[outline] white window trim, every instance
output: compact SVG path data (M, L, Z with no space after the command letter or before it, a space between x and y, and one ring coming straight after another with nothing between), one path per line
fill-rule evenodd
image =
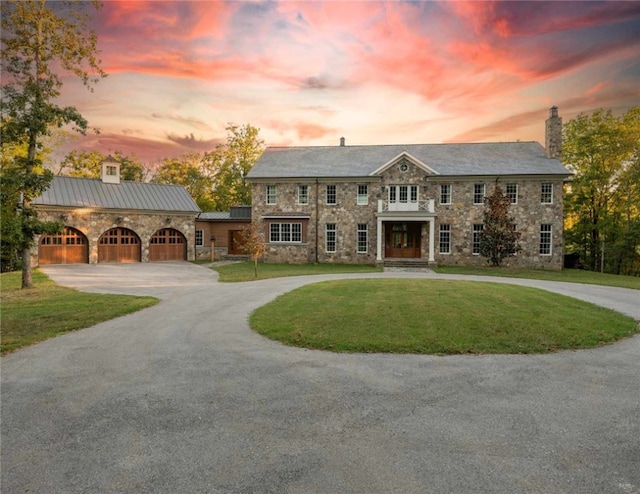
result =
M440 184L440 188L439 201L440 205L451 205L452 203L452 185L450 184ZM443 191L443 187L448 187L448 202L442 202L442 198L443 194L442 189Z
M356 235L356 254L368 254L369 234L369 229L368 224L364 223L365 224L357 224ZM364 232L366 236L365 250L360 250L360 243L359 238L361 232ZM362 231L360 228L360 225L364 225L365 227Z
M298 193L297 202L298 205L308 205L309 203L309 187L306 185L298 185L297 190ZM301 195L301 191L303 187L306 189L306 194L303 196ZM303 202L302 202L300 197L305 197L305 201Z
M369 201L368 194L369 190L368 185L357 185L357 205L368 205ZM360 192L360 188L362 187L366 188L366 194L361 194Z
M337 186L335 185L328 185L326 186L325 195L325 200L327 205L335 206L338 203L337 198ZM334 202L329 202L329 188L332 187L334 191Z
M472 227L472 255L480 255L480 243L478 238L478 252L474 252L476 233L479 237L479 235L483 230L484 225L482 224L474 224ZM476 231L476 226L480 226L481 227L477 230Z
M415 204L419 202L419 188L417 185L405 184L400 184L396 185L390 185L388 188L387 196L389 203L394 204L399 203L404 204L408 203ZM400 200L400 191L402 187L406 187L406 200ZM415 199L416 200L412 199L412 194L415 190ZM392 200L392 189L395 196Z
M541 184L541 204L553 204L554 186L554 184L549 182L545 182ZM546 184L550 186L550 198L549 202L543 201L543 188Z
M266 188L266 196L265 200L267 205L276 205L277 203L277 186L275 185L267 185ZM274 193L273 196L273 202L270 201L271 196L269 193L270 189L272 189Z
M198 247L203 247L204 245L204 230L202 229L196 229L195 232L195 246ZM197 234L200 233L200 236Z
M439 226L438 249L440 254L443 255L450 255L451 253L451 225L449 224L442 224ZM444 252L441 249L442 241L442 237L443 233L447 233L448 235L448 251ZM448 226L449 230L442 230L443 225L444 226Z
M547 257L553 255L553 224L540 224L539 251L539 255ZM542 253L542 243L543 233L548 234L549 240L548 244L549 248L549 253ZM548 226L549 230L544 232L542 231L543 226Z
M303 229L302 222L287 222L285 221L279 222L274 221L269 224L269 244L298 244L298 245L303 243ZM282 225L289 225L289 232L290 238L293 238L294 233L293 228L294 225L298 225L300 230L300 240L282 240ZM279 240L272 240L272 229L273 225L278 225L278 234Z
M337 253L337 223L325 224L325 253ZM333 233L334 239L333 238L334 249L330 250L328 245L329 241L329 233ZM329 230L329 225L333 225L333 229Z
M479 205L484 204L484 199L486 196L486 184L474 183L473 188L473 204L475 205ZM476 202L476 186L482 186L482 201L480 202Z
M511 204L518 204L518 201L519 187L517 183L510 183L505 185L505 195L509 196L508 195L507 193L508 187L509 186L515 186L515 201L512 201Z

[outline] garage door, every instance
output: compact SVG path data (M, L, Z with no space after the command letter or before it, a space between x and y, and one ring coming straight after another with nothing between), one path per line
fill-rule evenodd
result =
M98 252L98 262L102 263L117 262L139 262L141 259L141 245L140 240L136 233L131 230L124 228L114 228L105 232L99 239Z
M149 261L186 260L186 240L184 236L180 231L169 228L158 230L151 238L149 249Z
M50 235L43 235L40 240L39 247L39 264L63 264L88 263L88 241L86 236L80 231L70 227L64 227L62 234Z

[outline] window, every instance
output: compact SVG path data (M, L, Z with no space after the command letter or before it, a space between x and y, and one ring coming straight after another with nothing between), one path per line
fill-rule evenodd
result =
M440 186L440 204L451 204L451 200L452 186L449 184L443 184L441 185Z
M336 186L334 185L327 185L326 190L326 203L329 205L333 205L337 204Z
M473 227L472 251L473 254L480 254L480 234L483 230L484 225L482 224L474 224Z
M441 224L439 228L439 250L440 254L449 254L451 246L451 226L448 224Z
M368 253L368 224L357 224L357 253Z
M418 202L418 185L391 185L389 188L389 203L407 203L409 202L414 203Z
M541 203L546 204L551 204L553 201L553 184L551 183L542 183L541 186Z
M195 243L196 247L200 247L204 246L204 231L201 229L196 229L195 234Z
M367 205L368 203L368 186L366 185L358 185L357 196L357 204L360 205Z
M267 185L266 190L266 201L267 205L274 205L276 204L277 196L277 190L275 185Z
M327 223L326 226L326 244L325 248L326 252L330 253L336 252L336 234L337 232L335 223Z
M552 251L552 224L541 224L540 229L540 245L539 249L540 251L540 255L551 255Z
M474 204L482 204L484 203L485 193L485 184L474 184L474 191L473 200Z
M299 185L298 188L298 204L301 205L307 205L309 200L308 195L308 186L306 185Z
M106 174L109 176L117 176L117 167L112 165L107 165L106 168Z
M510 200L512 204L517 204L518 190L518 185L514 183L508 183L510 184L506 184L506 189L505 193L507 197L509 197Z
M302 223L296 222L294 223L270 223L270 232L269 241L273 243L302 243Z

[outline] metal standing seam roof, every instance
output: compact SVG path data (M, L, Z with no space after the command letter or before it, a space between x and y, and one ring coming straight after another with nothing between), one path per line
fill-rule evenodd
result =
M403 153L407 153L438 173L445 176L510 175L554 175L567 176L571 174L557 159L547 158L543 146L536 142L505 142L499 143L427 144L349 146L287 147L268 147L247 176L248 179L271 178L365 177L374 175L375 171Z
M69 207L111 209L164 211L198 213L200 209L187 191L183 186L162 184L123 181L118 184L104 183L99 179L92 179L56 176L47 190L31 202L35 205L60 206Z

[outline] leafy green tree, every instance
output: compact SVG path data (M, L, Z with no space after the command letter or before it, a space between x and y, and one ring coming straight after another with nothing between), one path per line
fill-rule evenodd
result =
M183 185L203 212L213 210L215 206L215 202L213 198L213 188L212 179L206 175L203 166L203 162L202 155L195 153L188 153L179 157L164 159L161 166L158 169L152 181L158 183Z
M614 116L610 110L599 109L590 115L581 114L566 124L563 130L563 163L575 174L565 193L565 223L567 248L580 254L582 262L591 269L626 274L637 273L640 268L638 254L640 243L640 212L637 207L640 202L640 107L634 107L621 117Z
M501 187L497 183L493 193L485 198L485 209L483 213L483 230L480 234L480 254L493 266L500 266L505 258L518 252L522 248L517 244L521 234L516 230L514 218L509 215L509 208L511 204L510 198L505 195Z
M80 178L100 178L101 174L101 164L108 157L97 151L81 151L73 150L66 155L61 164L59 174L62 175ZM147 174L145 168L135 155L129 156L125 156L121 151L116 151L113 156L120 164L120 175L122 180L142 182Z
M78 2L68 1L48 2L44 0L6 0L0 3L2 56L1 60L3 96L0 105L3 143L26 143L26 154L15 158L15 175L21 195L22 277L22 288L32 287L30 255L34 235L37 231L32 220L37 218L35 211L31 208L30 203L51 182L52 174L43 169L37 155L42 139L49 134L51 129L70 124L77 131L85 133L89 124L74 107L60 107L57 102L63 84L60 73L74 74L90 91L98 79L107 75L101 70L97 54L97 36L89 27L91 14L88 8L100 8L100 2Z
M227 137L225 144L217 146L215 150L204 154L205 167L213 181L214 209L222 211L226 210L235 205L251 205L251 187L244 179L264 150L264 141L258 138L259 129L250 125L239 126L231 124L226 127Z

